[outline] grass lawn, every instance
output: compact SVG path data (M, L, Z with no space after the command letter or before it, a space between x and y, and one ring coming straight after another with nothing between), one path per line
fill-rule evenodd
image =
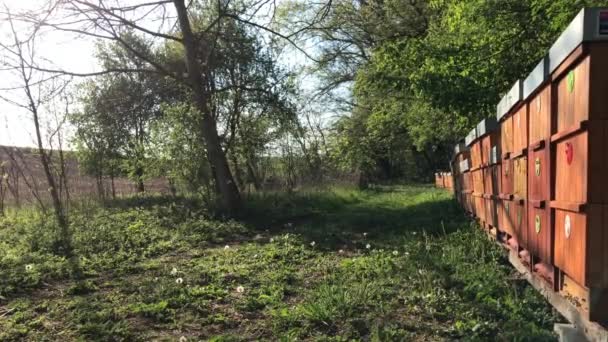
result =
M558 318L540 296L513 272L500 248L494 245L465 217L447 192L424 186L394 186L363 192L347 188L250 197L240 219L227 221L214 219L194 200L152 197L125 199L103 207L88 204L72 210L72 223L76 248L85 277L81 281L70 280L71 264L53 253L52 222L31 211L22 210L0 220L0 340L62 341L83 340L123 341L144 340L190 341L295 340L347 341L356 340L387 341L483 340L554 340L552 325Z

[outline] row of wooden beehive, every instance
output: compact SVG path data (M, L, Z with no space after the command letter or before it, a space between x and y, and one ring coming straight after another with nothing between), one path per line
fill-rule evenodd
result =
M435 173L435 186L438 188L444 188L449 190L453 190L454 185L452 177L452 174L449 172L438 172L440 173Z
M498 106L497 119L485 119L456 148L452 165L456 197L464 209L477 217L484 228L494 232L498 240L518 252L521 258L535 274L551 284L555 290L570 300L585 317L604 324L608 322L608 180L604 179L608 172L608 41L608 9L584 9L526 80L517 82Z

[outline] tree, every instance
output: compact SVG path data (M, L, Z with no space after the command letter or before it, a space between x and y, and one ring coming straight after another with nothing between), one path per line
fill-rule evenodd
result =
M36 65L34 58L36 54L37 30L26 32L16 29L15 20L9 9L5 8L6 21L10 29L12 42L0 42L0 47L4 54L1 59L3 64L3 70L10 73L21 82L15 89L23 92L24 102L20 101L20 97L8 97L11 95L0 95L2 99L16 106L26 110L30 115L34 130L38 157L43 169L52 203L54 216L59 228L57 251L60 254L70 258L74 257L68 215L65 205L62 201L58 177L53 171L52 150L46 149L42 133L42 106L55 98L66 87L66 83L56 79L52 82L45 82L41 75L32 70L32 66Z

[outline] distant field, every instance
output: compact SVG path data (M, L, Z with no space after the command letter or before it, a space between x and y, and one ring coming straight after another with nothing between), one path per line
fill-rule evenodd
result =
M516 275L500 250L466 219L447 192L424 186L393 186L363 192L346 188L261 195L249 198L239 220L212 220L197 201L186 199L172 200L162 197L131 198L112 202L109 207L80 207L72 219L77 253L86 278L80 281L67 280L71 268L64 259L51 255L53 244L44 233L54 227L32 212L22 212L0 220L0 341L82 340L121 341L174 340L189 341L312 340L335 341L365 340L378 341L412 340L416 341L475 340L488 341L555 340L551 330L557 318L541 296Z
M5 175L6 199L6 204L10 205L34 203L39 196L44 202L49 199L48 186L44 172L35 149L0 146L0 176ZM97 196L99 192L96 179L83 173L72 153L66 152L65 156L66 162L66 171L70 195L76 198L86 196ZM125 178L119 177L114 179L115 192L119 197L135 193L136 189L134 183ZM145 182L147 191L155 193L168 193L168 187L166 181L162 179L151 179ZM111 182L110 178L105 178L102 182L105 193L109 196L111 195ZM60 166L58 152L54 151L52 156L55 161L56 172Z

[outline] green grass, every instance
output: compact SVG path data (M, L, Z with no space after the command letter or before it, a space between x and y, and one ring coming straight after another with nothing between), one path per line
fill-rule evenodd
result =
M258 340L386 341L399 340L553 340L552 325L557 319L542 297L514 274L501 251L466 219L448 193L425 186L394 186L364 192L344 188L321 191L303 191L292 194L275 193L251 197L238 220L213 219L196 200L153 197L124 199L104 208L89 205L77 208L71 213L76 249L86 279L72 280L70 262L54 255L53 226L49 220L32 211L15 212L0 221L0 340L64 341L77 340L129 341L136 340L202 340L225 341Z

